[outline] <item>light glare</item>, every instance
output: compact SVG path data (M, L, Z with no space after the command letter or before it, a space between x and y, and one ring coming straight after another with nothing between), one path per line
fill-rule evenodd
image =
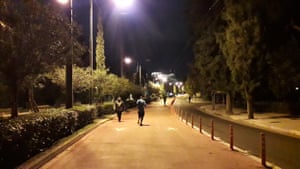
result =
M58 0L56 1L62 4L66 4L70 1L68 0Z
M124 61L126 64L130 64L132 62L131 58L127 57L124 59Z
M128 8L133 5L134 0L113 0L115 5L117 5L115 6L121 9L125 9Z

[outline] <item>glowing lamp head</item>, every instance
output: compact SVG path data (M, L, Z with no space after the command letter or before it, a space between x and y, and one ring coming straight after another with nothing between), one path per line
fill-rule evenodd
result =
M58 0L56 1L62 4L66 4L70 1L68 0Z
M126 9L133 5L134 0L113 0L113 1L117 8L122 9Z

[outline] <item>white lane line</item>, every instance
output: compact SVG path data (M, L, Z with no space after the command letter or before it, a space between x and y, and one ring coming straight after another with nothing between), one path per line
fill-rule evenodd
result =
M116 131L121 132L119 131L123 131L127 128L121 127L123 128L115 128Z
M166 129L169 131L177 131L177 128L169 127Z

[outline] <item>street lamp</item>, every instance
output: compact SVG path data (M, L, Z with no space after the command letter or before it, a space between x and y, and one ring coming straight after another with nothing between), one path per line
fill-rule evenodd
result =
M73 107L73 86L72 82L73 66L73 53L74 55L73 48L73 0L57 0L58 2L62 4L67 4L69 1L70 11L70 19L71 29L70 27L71 35L71 55L69 55L67 56L66 67L66 103L65 107L68 109Z
M114 2L117 8L122 9L128 9L131 5L132 7L132 5L134 2L134 0L114 0Z
M92 78L93 76L93 40L94 42L93 35L93 0L90 0L90 41L89 45L90 49L90 61L91 73ZM93 102L93 80L91 81L90 94L90 104L94 103Z
M117 10L119 14L123 14L127 13L124 11L127 10L133 5L134 1L135 0L113 0L114 3ZM124 53L123 42L124 44L123 40L123 36L121 32L120 39L120 68L120 76L123 77L124 75L123 68L124 70L123 63Z
M67 58L66 71L66 108L71 108L73 105L73 86L72 82L73 56L74 52L73 51L73 0L58 0L56 1L62 4L66 4L69 3L70 7L70 12L71 32L71 56ZM90 62L89 64L91 68L91 75L93 75L93 40L94 42L93 35L93 0L90 0L90 40L89 44L90 52ZM93 94L93 82L91 82L90 95L90 104L92 104Z
M141 71L142 67L141 69L141 63L140 65L137 61L137 69L139 80L139 86L142 86L141 79L141 73L142 69ZM132 61L133 60L129 57L125 57L124 60L124 61L126 64L130 64Z

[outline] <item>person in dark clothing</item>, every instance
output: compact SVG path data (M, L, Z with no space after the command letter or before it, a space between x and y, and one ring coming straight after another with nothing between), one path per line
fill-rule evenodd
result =
M142 96L141 95L140 99L137 100L136 105L137 103L138 113L138 122L137 122L140 126L144 125L142 124L145 113L144 107L146 106L146 103Z
M125 109L125 105L122 99L120 98L122 97L118 97L114 104L114 109L117 114L118 118L118 121L121 122L121 119L122 113Z
M166 106L167 96L165 95L163 95L163 100L164 106Z

